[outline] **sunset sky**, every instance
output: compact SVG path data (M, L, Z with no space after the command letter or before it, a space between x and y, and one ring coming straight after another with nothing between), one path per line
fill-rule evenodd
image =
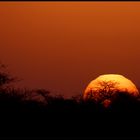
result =
M60 93L66 96L70 96L82 93L89 82L102 74L111 73L121 74L130 79L139 87L140 87L140 44L140 2L0 2L0 61L8 66L10 73L24 80L16 84L21 87L34 88L44 88L53 92L54 93Z

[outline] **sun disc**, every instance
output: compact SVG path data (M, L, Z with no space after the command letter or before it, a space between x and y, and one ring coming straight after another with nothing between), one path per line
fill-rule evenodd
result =
M91 94L93 99L93 100L97 101L101 101L102 99L102 101L107 99L107 100L111 98L112 95L116 92L116 93L119 92L125 92L135 97L139 96L139 92L135 85L132 81L121 75L117 74L104 74L106 75L101 75L94 80L91 81L87 87L85 91L83 96L84 100L89 99L90 96L91 98ZM106 92L107 93L106 98L103 98L102 94ZM109 94L112 94L110 97Z

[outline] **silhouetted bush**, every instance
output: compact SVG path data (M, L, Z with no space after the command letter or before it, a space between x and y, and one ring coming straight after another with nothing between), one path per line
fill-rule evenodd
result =
M139 126L140 124L139 120L140 106L140 100L131 96L127 93L116 93L115 97L113 97L111 105L106 109L101 103L95 102L92 100L83 100L81 95L73 97L69 99L65 99L62 95L53 96L50 92L43 89L32 90L22 89L16 89L12 87L1 86L0 91L0 123L1 129L0 134L4 134L4 129L7 136L11 135L14 136L18 134L22 135L43 136L65 136L63 135L71 136L69 135L78 136L87 136L91 137L92 136L99 137L103 136L110 137L115 135L124 136L130 134L133 136L139 136L137 132L138 128L133 132L131 128L135 128L134 124ZM8 83L13 81L8 78L8 75L0 73L0 85L4 85ZM12 126L16 126L15 130ZM124 131L125 129L127 132L126 134ZM30 133L32 129L33 133Z

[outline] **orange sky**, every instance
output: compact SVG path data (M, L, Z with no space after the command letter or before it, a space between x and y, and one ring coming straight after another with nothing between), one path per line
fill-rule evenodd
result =
M5 64L7 64L10 72L18 77L24 79L18 85L33 88L45 88L54 92L58 92L68 96L74 95L82 92L90 81L98 76L98 75L108 73L116 73L121 74L130 79L140 87L140 64L139 66L140 54L140 2L0 2L0 60Z

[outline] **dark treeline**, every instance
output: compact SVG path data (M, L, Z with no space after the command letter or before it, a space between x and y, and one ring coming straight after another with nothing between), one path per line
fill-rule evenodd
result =
M140 122L140 100L132 97L125 93L118 93L116 98L108 108L106 108L101 104L91 101L93 100L83 101L82 94L78 96L72 97L70 99L66 99L61 95L52 96L50 92L42 89L29 90L25 89L16 89L8 85L13 81L14 83L15 79L8 74L2 71L0 74L0 137L12 138L25 137L35 137L41 138L45 137L50 138L70 138L74 137L89 138L111 138L129 137L136 138L140 136L139 132Z

